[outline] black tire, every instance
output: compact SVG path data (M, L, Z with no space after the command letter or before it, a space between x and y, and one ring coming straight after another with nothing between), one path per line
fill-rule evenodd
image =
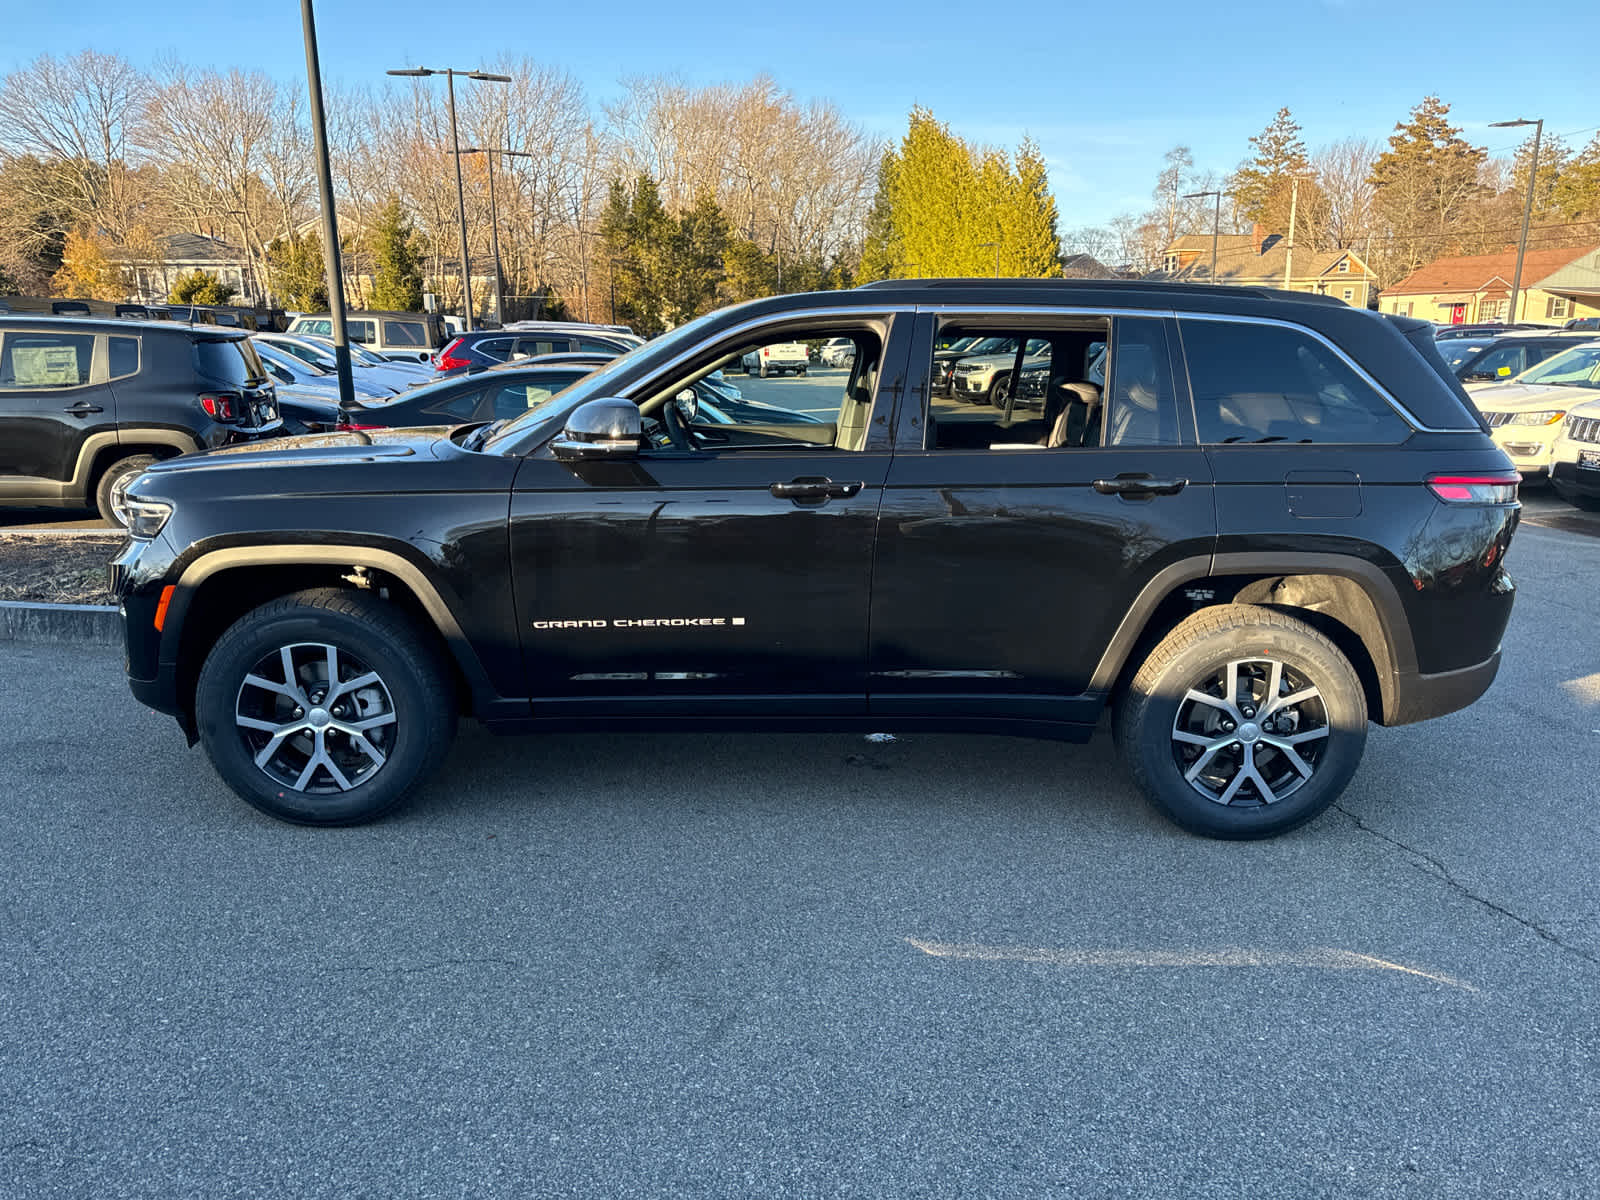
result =
M202 665L194 701L200 739L219 774L242 799L266 814L297 824L336 826L372 821L393 809L414 786L440 765L454 736L457 714L452 678L438 639L393 605L352 589L323 588L299 592L264 604L241 617L215 643ZM246 677L289 686L291 671L278 665L287 646L302 702L319 698L318 679L327 680L325 648L334 647L340 680L377 676L377 684L353 689L328 711L297 703L278 689L248 683ZM360 731L383 761L379 761L339 726L339 722L374 726ZM290 737L240 725L240 719L261 720L280 729L300 724ZM278 748L265 767L256 762L275 740ZM304 791L287 778L304 767ZM310 727L317 720L324 726L320 735ZM324 749L329 767L318 765Z
M803 366L797 369L797 375L802 377L807 374L807 368Z
M1584 511L1600 511L1600 497L1590 496L1569 489L1551 480L1551 487L1560 498L1572 505Z
M991 385L988 395L988 403L996 409L1004 410L1009 393L1009 376L1001 375Z
M763 362L759 368L759 376L762 378L767 378L769 373L767 364Z
M1222 605L1198 611L1175 627L1152 651L1119 701L1113 727L1118 746L1134 781L1156 809L1190 832L1217 838L1254 839L1282 833L1313 819L1338 799L1359 763L1367 734L1365 691L1353 667L1333 642L1305 623L1276 610L1248 605ZM1236 664L1232 712L1218 700L1195 700L1196 692L1215 697L1226 691L1229 664ZM1315 689L1315 695L1275 710L1267 698L1272 679L1277 679L1279 700ZM1197 771L1195 784L1186 779L1187 770Z
M137 476L160 461L151 455L133 455L115 461L102 473L95 490L95 505L101 517L110 524L120 527L126 527L127 522L124 514L119 511L125 489Z

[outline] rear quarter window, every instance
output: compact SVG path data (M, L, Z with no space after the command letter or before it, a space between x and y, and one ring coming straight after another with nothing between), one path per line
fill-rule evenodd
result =
M383 324L385 345L399 347L425 347L427 343L424 324L420 322L385 320Z
M242 387L262 380L266 373L254 348L246 339L203 339L194 343L194 361L197 374L214 383Z
M1334 351L1308 333L1283 326L1181 319L1180 327L1201 443L1275 442L1395 444L1409 436L1411 429L1387 401Z

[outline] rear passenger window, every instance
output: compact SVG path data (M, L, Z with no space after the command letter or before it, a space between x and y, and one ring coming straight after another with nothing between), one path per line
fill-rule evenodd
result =
M40 389L74 387L90 382L95 338L92 334L79 335L39 332L6 332L0 345L0 389Z
M422 410L427 414L464 422L473 419L483 393L480 388L456 393L427 406Z
M511 385L501 388L495 393L493 403L493 418L498 419L509 419L522 415L530 409L541 406L554 394L549 388L530 383Z
M374 329L374 322L367 320L347 321L347 332L350 340L364 344L370 343L375 340Z
M1281 326L1187 319L1179 321L1201 443L1277 442L1392 444L1404 440L1411 430L1390 405L1335 352L1309 334Z
M409 346L422 347L426 345L424 326L421 322L393 321L383 321L385 343L390 346L401 347Z
M620 352L613 343L581 338L577 341L577 349L581 352L601 353L614 355Z
M958 321L944 326L935 338L931 364L927 446L935 450L1016 450L1053 449L1100 444L1102 387L1106 321L1092 318L1050 329L963 328Z
M139 339L130 337L111 336L109 340L109 375L112 380L134 375L139 371Z
M498 361L505 361L511 356L512 338L498 338L496 339L487 339L477 342L473 348L480 354Z
M558 345L555 341L548 339L534 339L525 338L517 340L515 348L517 354L525 356L537 356L567 351L569 343L563 339Z

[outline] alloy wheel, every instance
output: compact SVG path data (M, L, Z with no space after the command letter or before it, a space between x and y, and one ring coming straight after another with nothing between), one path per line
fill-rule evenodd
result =
M1330 731L1326 705L1318 688L1301 672L1274 658L1232 660L1187 690L1179 703L1171 734L1174 761L1190 787L1209 800L1226 806L1257 807L1281 802L1311 780L1326 750Z
M398 720L393 699L383 679L355 656L327 643L294 643L263 656L243 678L236 700L236 724L256 766L277 784L303 793L328 794L348 791L367 782L384 765L394 746Z

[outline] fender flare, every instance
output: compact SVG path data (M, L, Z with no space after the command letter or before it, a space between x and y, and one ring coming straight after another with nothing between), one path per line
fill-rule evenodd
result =
M1399 677L1417 673L1414 641L1400 597L1388 576L1372 562L1349 554L1248 552L1191 556L1166 566L1146 583L1114 633L1091 678L1090 691L1109 695L1131 652L1156 609L1177 587L1195 580L1229 575L1328 575L1352 580L1371 603L1385 644L1366 647L1375 664L1386 717L1396 703Z
M393 576L411 591L438 631L474 694L489 702L503 700L492 685L475 650L437 587L421 568L397 552L374 547L317 543L277 543L271 545L217 549L203 553L182 570L172 601L167 629L163 632L159 659L162 664L175 664L189 603L201 585L210 578L232 568L280 564L371 568Z

